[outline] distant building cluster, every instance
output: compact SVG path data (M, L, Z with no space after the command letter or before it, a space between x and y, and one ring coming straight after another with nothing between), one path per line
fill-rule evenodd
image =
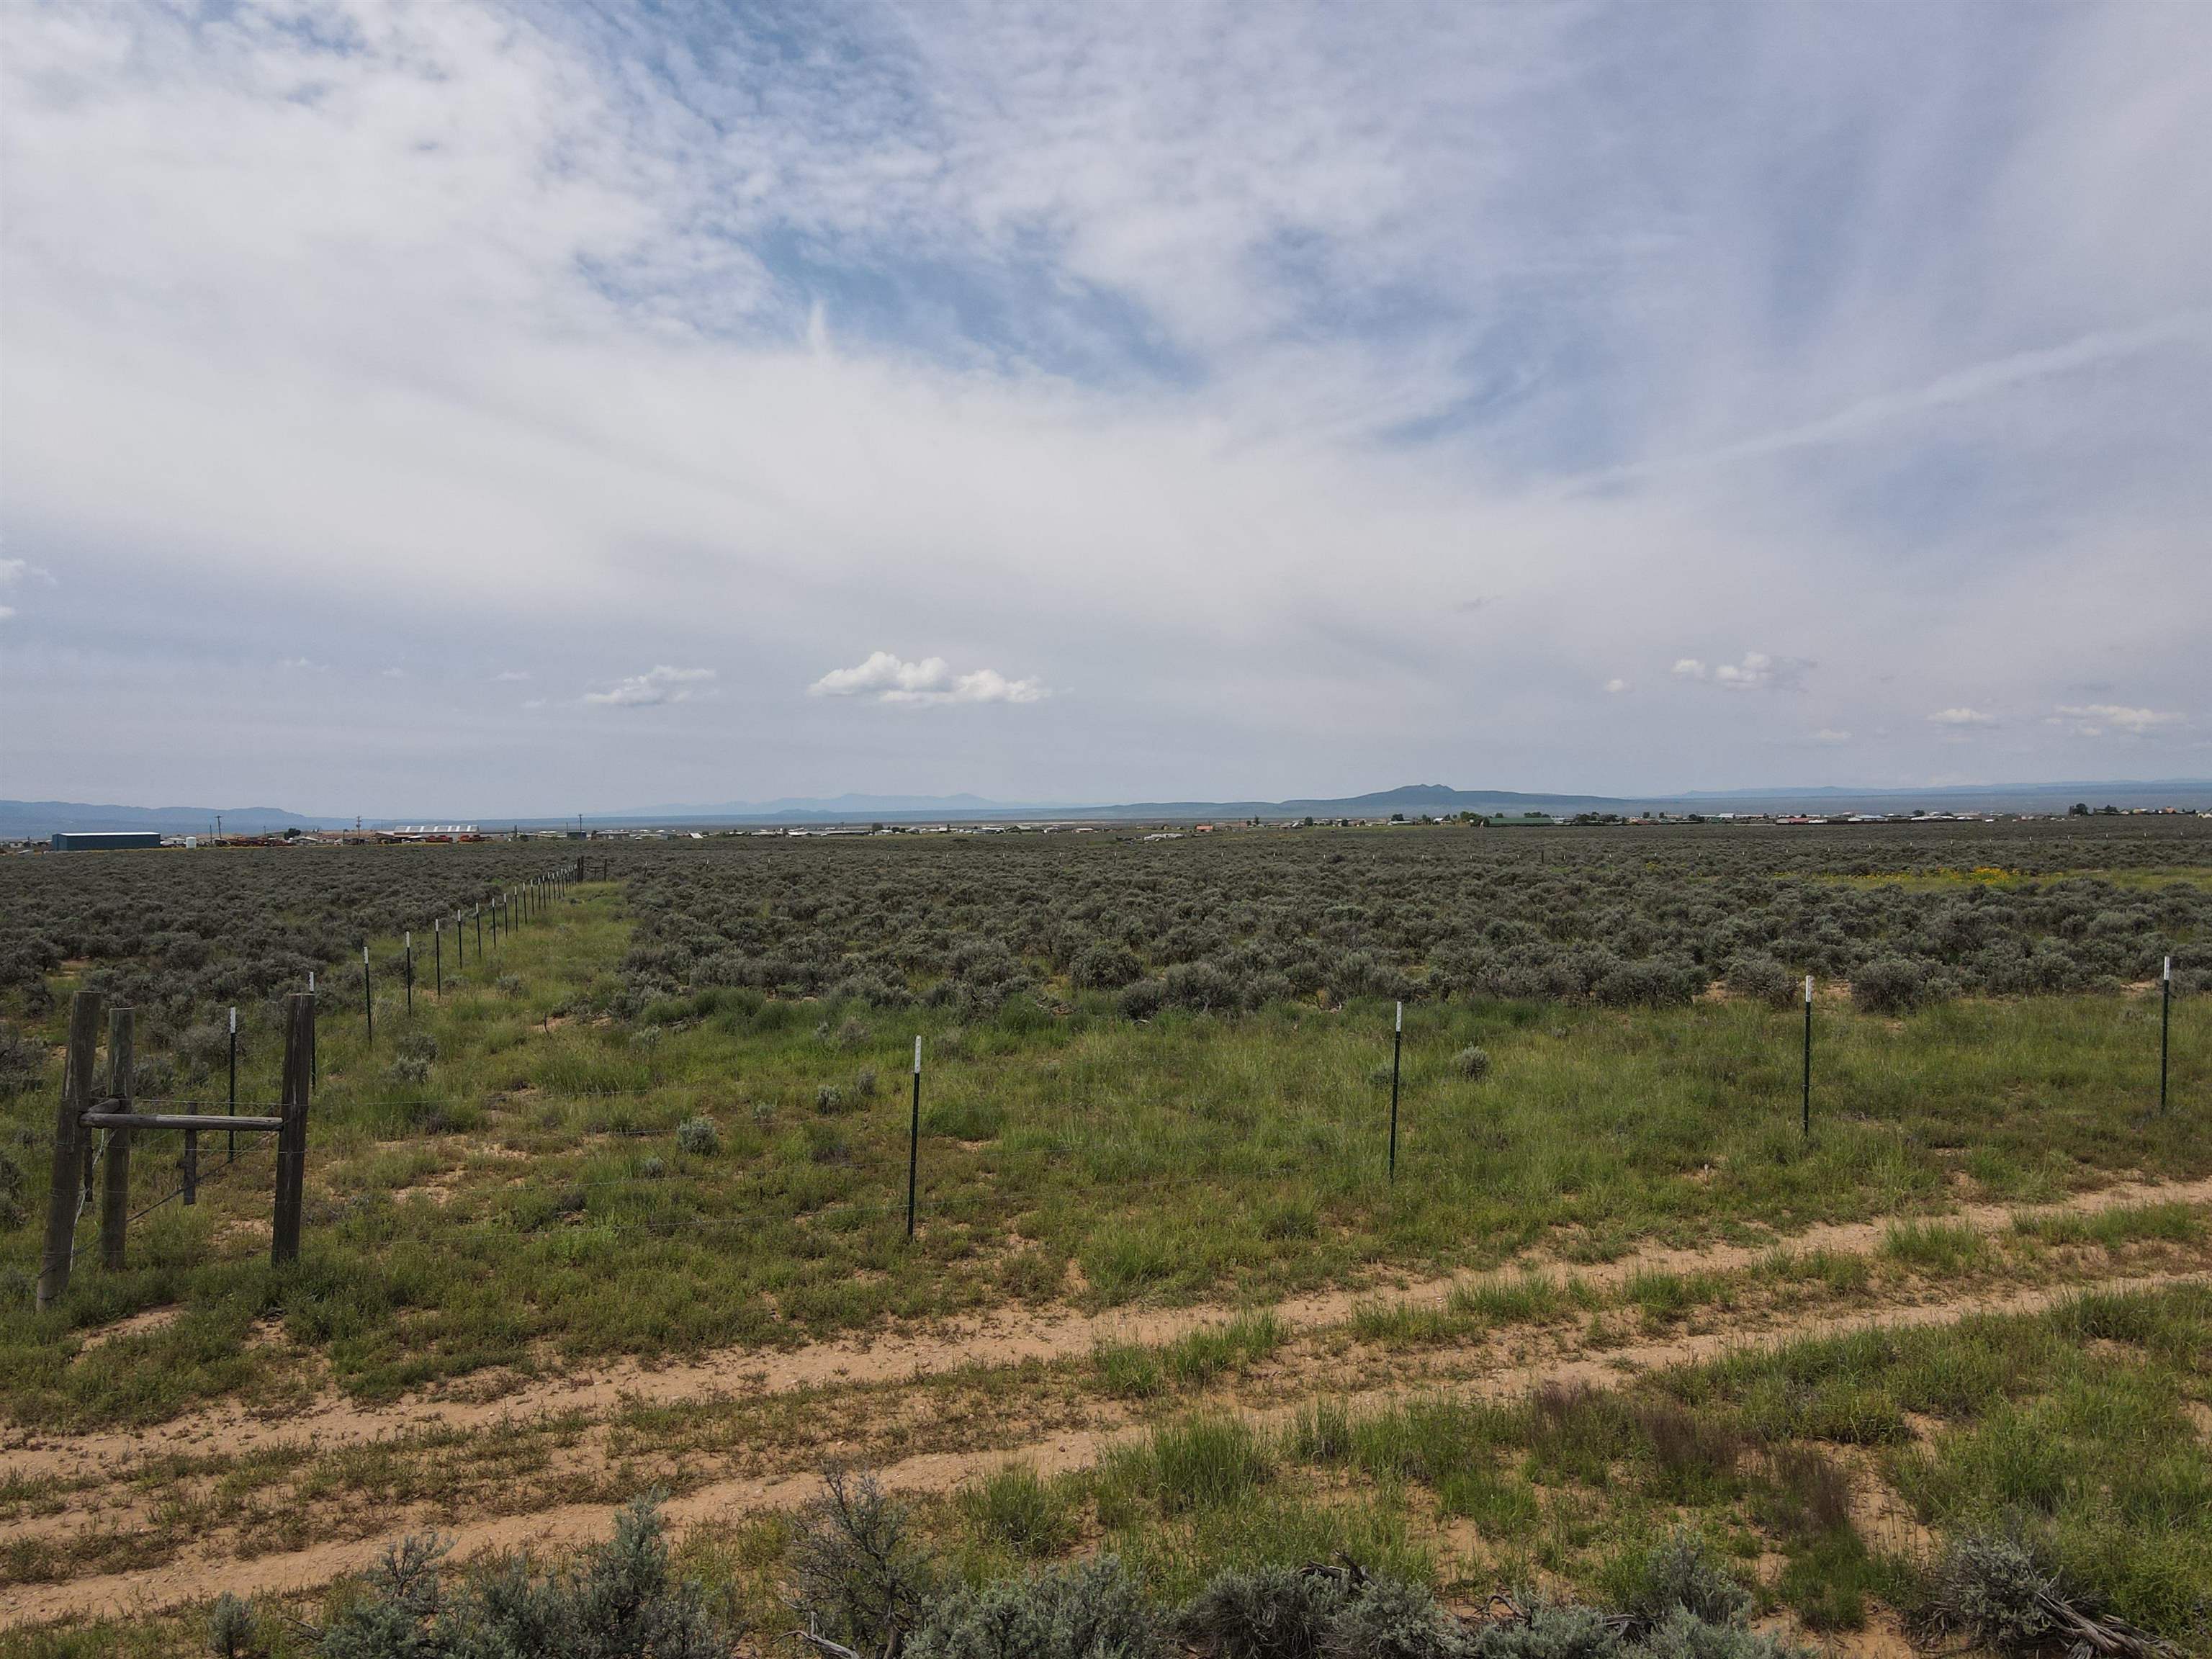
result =
M2077 802L2063 812L1916 811L1887 812L1615 811L1422 814L1398 813L1358 817L1265 817L1200 822L1127 819L818 823L792 825L727 824L707 828L634 825L586 829L580 822L560 828L485 828L472 823L425 823L344 830L288 828L280 833L177 835L152 830L56 832L44 840L13 843L13 850L53 853L148 849L427 844L532 840L659 841L732 836L836 839L892 836L1115 835L1154 843L1202 836L1325 827L1400 830L1426 828L1622 828L1712 824L1792 827L2057 821L2075 817L2212 817L2212 811L2176 806L2130 807Z

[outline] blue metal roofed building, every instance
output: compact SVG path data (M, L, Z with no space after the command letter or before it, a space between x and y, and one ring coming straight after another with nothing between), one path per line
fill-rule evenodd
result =
M51 848L55 852L88 850L117 850L161 848L162 836L158 831L80 832L56 831L52 836Z

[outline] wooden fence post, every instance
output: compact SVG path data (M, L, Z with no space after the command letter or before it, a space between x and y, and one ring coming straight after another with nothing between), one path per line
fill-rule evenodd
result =
M100 1220L100 1233L102 1267L118 1272L125 1267L126 1228L129 1218L131 1155L134 1130L118 1126L108 1130ZM111 1091L123 1112L130 1112L135 1092L134 1009L120 1006L110 1011L108 1048Z
M303 1197L304 1164L314 1036L314 999L296 994L286 998L284 1018L285 1041L281 1129L278 1133L271 1261L281 1267L298 1257Z
M57 1111L46 1231L35 1300L41 1311L64 1294L70 1277L76 1224L79 1212L82 1158L79 1146L86 1135L78 1120L90 1106L102 1001L100 993L80 990L73 995L61 1102Z

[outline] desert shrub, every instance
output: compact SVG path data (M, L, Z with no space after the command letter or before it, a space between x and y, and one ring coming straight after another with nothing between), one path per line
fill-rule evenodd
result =
M2094 1600L2072 1590L2056 1570L2045 1565L2033 1545L2018 1530L1982 1526L1960 1534L1945 1547L1935 1565L1921 1614L1933 1630L1960 1635L2003 1655L2027 1655L2071 1644L2078 1634L2066 1612L2095 1613Z
M1891 1014L1906 1013L1920 1006L1929 995L1929 976L1923 965L1897 956L1884 956L1861 966L1851 976L1851 994L1856 1005L1871 1012Z
M227 1020L209 1020L196 1024L188 1028L177 1041L173 1052L182 1072L191 1079L199 1080L227 1069L229 1054L229 1036Z
M1437 1604L1426 1589L1393 1579L1376 1579L1362 1587L1327 1624L1322 1650L1323 1659L1471 1659L1475 1644L1459 1620Z
M0 1231L11 1231L21 1225L28 1217L23 1200L25 1176L21 1167L11 1154L0 1150Z
M677 1127L675 1139L679 1150L687 1154L697 1157L711 1157L720 1151L720 1139L718 1127L711 1118L699 1115L686 1119Z
M1591 1000L1607 1006L1662 1006L1687 1002L1702 988L1702 975L1673 963L1655 958L1620 963L1606 969L1590 986Z
M1486 1077L1491 1070L1491 1059L1486 1049L1478 1045L1469 1044L1460 1049L1455 1055L1452 1062L1455 1071L1466 1079L1478 1081Z
M425 1066L434 1062L439 1054L439 1047L434 1036L427 1030L417 1028L405 1030L399 1037L395 1047L395 1052L400 1058L421 1060Z
M433 1073L429 1061L418 1056L403 1054L395 1057L387 1068L388 1080L396 1086L415 1088L427 1085Z
M1163 1659L1169 1649L1165 1627L1116 1557L1109 1556L956 1592L937 1601L905 1644L907 1659Z
M815 1105L817 1112L826 1115L835 1115L843 1110L844 1098L842 1091L836 1085L825 1084L817 1086Z
M1133 1020L1151 1018L1168 1000L1167 987L1159 979L1139 979L1122 988L1118 1000L1118 1006L1123 1016Z
M1116 990L1140 978L1144 967L1134 951L1122 943L1104 941L1091 945L1074 959L1070 970L1071 981L1079 989Z
M1644 1637L1635 1650L1647 1659L1811 1659L1811 1651L1778 1635L1753 1630L1738 1620L1717 1621L1703 1619L1685 1607L1676 1607L1665 1614Z
M1655 1626L1671 1612L1679 1608L1705 1622L1724 1624L1741 1620L1752 1605L1751 1593L1712 1557L1703 1538L1685 1528L1676 1528L1647 1556L1626 1609L1645 1628Z
M1475 1645L1479 1659L1617 1659L1624 1651L1624 1642L1617 1622L1595 1608L1580 1603L1537 1601L1528 1608L1525 1619L1498 1622L1482 1630Z
M218 1597L210 1613L208 1649L218 1659L252 1659L260 1649L257 1620L251 1603L227 1591Z
M801 1512L788 1557L793 1605L809 1630L868 1656L880 1653L915 1632L939 1579L936 1563L916 1538L907 1507L885 1493L873 1477L833 1466L824 1472L823 1493Z
M499 994L511 999L520 997L524 990L524 984L520 976L511 974L502 974L496 978L494 988Z
M1176 1622L1176 1633L1184 1643L1212 1659L1318 1659L1329 1623L1344 1605L1346 1589L1334 1575L1308 1573L1267 1565L1248 1571L1233 1570L1217 1574L1181 1612Z
M1725 966L1724 982L1733 994L1777 1006L1788 1006L1799 994L1800 980L1771 956L1747 954L1731 957Z
M7 1021L0 1021L0 1093L19 1092L38 1084L43 1077L47 1061L45 1048Z
M663 1522L652 1499L641 1499L617 1516L613 1540L588 1550L569 1570L539 1573L525 1559L512 1559L479 1571L448 1598L440 1572L446 1549L433 1540L411 1538L392 1548L370 1575L368 1595L345 1606L321 1636L317 1650L322 1659L729 1659L736 1651L732 1622L716 1613L701 1584L673 1577Z

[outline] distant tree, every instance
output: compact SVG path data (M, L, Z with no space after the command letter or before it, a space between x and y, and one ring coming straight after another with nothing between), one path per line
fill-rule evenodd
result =
M2086 802L2076 801L2069 810L2070 816L2090 816L2091 810Z

